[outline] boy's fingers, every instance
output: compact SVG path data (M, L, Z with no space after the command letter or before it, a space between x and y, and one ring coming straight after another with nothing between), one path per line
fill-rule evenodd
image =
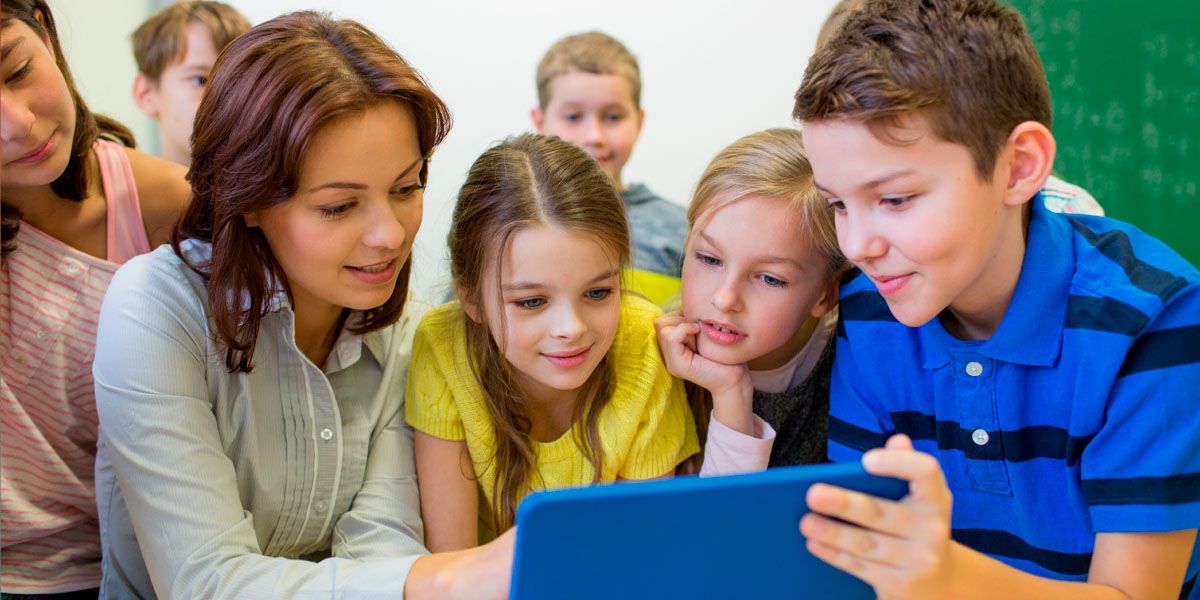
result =
M928 454L907 449L889 448L871 450L864 454L862 463L866 471L875 475L899 478L909 482L909 498L917 501L942 503L948 501L949 493L944 474L935 457ZM912 444L905 439L896 444L908 443L910 449Z
M801 533L808 539L828 546L862 561L867 561L894 566L902 566L908 552L905 540L845 523L841 523L814 513L810 513L802 518L800 524Z
M841 488L824 484L815 484L809 490L806 497L810 509L817 513L837 518L857 526L897 537L906 539L919 535L920 531L912 531L924 520L912 508L896 502Z
M884 589L893 589L899 579L896 575L895 568L861 558L832 546L810 538L806 542L807 549L817 558L831 565L860 579L877 590Z

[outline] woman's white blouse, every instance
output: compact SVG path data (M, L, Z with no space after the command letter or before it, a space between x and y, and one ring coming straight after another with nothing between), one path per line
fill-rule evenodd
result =
M102 597L253 598L400 596L409 567L425 551L410 429L404 424L404 393L413 331L426 307L410 302L398 324L363 336L343 331L322 369L307 359L294 342L294 314L283 291L275 294L261 323L251 373L230 374L210 323L205 282L166 246L126 262L113 279L101 309L94 372L100 427L96 485L104 553ZM208 260L210 245L188 239L180 248L195 264Z

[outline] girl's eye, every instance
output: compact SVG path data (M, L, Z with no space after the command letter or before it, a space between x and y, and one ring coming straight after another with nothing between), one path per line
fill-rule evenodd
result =
M595 300L602 300L608 297L612 292L612 288L597 288L586 291L585 295L588 299Z
M621 121L624 117L624 115L619 113L609 113L604 117L607 122L617 122Z
M335 219L347 215L348 211L356 204L353 202L346 203L332 206L320 207L318 210L322 217L330 219Z
M515 305L520 308L530 310L534 310L543 306L547 303L544 298L536 297L534 298L522 299L514 302Z
M704 265L714 267L719 266L722 264L720 259L700 252L695 252L695 258Z
M394 196L397 196L403 199L407 199L412 197L425 188L425 184L417 183L392 189L390 193Z
M31 67L31 60L27 60L21 67L10 75L5 81L5 83L14 83L19 81L26 77L30 71Z
M204 87L207 83L208 77L201 75L195 75L188 78L187 81L197 87Z
M845 212L846 208L844 202L839 200L830 200L827 206L836 213L841 214Z
M886 196L881 198L882 203L894 208L900 207L909 202L913 196Z
M783 280L768 274L762 274L758 277L765 285L772 287L785 287L789 284Z

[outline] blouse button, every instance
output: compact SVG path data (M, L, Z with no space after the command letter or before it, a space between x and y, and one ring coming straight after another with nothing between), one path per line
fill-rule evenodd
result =
M72 260L68 260L65 265L65 271L69 274L73 275L78 273L82 269L79 263Z
M40 341L44 341L48 336L48 334L43 330L38 330L35 334L36 338Z
M315 503L315 510L319 513L324 513L328 506L327 502L323 500L320 500Z
M333 432L328 428L324 428L320 433L321 438L326 441L331 440L333 436Z

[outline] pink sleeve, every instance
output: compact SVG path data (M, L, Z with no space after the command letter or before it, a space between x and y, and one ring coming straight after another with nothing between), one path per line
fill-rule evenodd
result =
M700 473L700 477L727 475L760 471L767 468L776 433L770 425L757 415L753 415L755 436L745 435L726 426L710 414L710 419L704 458Z

